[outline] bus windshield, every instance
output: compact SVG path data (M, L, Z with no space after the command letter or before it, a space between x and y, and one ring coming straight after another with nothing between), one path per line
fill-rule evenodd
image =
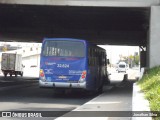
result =
M43 49L43 56L53 56L68 57L85 57L85 46L83 42L77 41L65 41L47 40L49 41L45 41Z

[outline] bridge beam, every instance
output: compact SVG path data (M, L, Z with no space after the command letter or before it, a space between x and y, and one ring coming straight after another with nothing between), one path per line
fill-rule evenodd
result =
M146 1L142 0L97 0L99 1L93 0L1 0L0 3L3 4L23 4L28 5L26 4L31 5L45 5L62 6L94 6L98 7L96 6L102 7L106 6L111 7L150 7L151 5L155 5L159 4L159 0L144 0Z
M153 67L160 65L160 52L159 54L160 49L159 51L160 45L160 21L159 23L160 19L160 6L152 6L151 9L150 27L149 45L149 66L150 68Z

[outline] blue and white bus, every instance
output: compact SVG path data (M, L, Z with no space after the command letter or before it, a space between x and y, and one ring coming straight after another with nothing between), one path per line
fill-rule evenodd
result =
M60 89L81 89L89 91L102 91L104 83L107 79L107 66L106 51L103 49L93 44L91 44L85 40L74 39L68 38L46 38L43 40L42 47L41 56L40 67L40 71L39 86L43 88L44 87Z

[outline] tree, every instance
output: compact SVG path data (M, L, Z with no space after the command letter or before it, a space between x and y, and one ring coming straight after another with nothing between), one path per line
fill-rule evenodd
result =
M7 51L7 46L4 45L2 48L2 51L5 52Z
M140 58L139 55L135 55L134 57L134 61L136 65L139 65Z

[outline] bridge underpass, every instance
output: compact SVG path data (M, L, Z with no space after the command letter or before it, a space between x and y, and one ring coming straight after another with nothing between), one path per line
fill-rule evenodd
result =
M152 67L160 64L156 58L158 54L154 55L155 49L154 51L155 45L154 47L150 46L150 43L153 44L151 39L155 39L156 42L159 36L154 34L159 31L159 26L155 25L150 25L155 23L151 21L156 21L156 22L160 19L156 17L158 13L152 14L152 5L160 4L154 1L153 4L145 3L130 5L133 3L123 5L121 4L113 6L107 6L107 2L103 6L98 4L88 4L86 5L78 3L80 5L64 4L57 3L49 5L46 1L43 6L43 4L36 4L39 2L25 2L20 1L13 0L15 1L1 2L0 7L0 41L9 41L42 42L44 37L59 37L85 39L96 44L103 45L107 44L114 45L131 45L142 46L147 47L147 66ZM156 59L150 59L151 53Z
M64 37L75 38L86 39L97 44L104 44L141 45L145 46L146 44L148 27L149 25L149 8L133 8L97 7L86 7L64 6L45 6L23 5L4 5L0 4L0 18L1 16L0 25L0 39L5 41L7 40L24 41L28 41L41 42L44 37Z

